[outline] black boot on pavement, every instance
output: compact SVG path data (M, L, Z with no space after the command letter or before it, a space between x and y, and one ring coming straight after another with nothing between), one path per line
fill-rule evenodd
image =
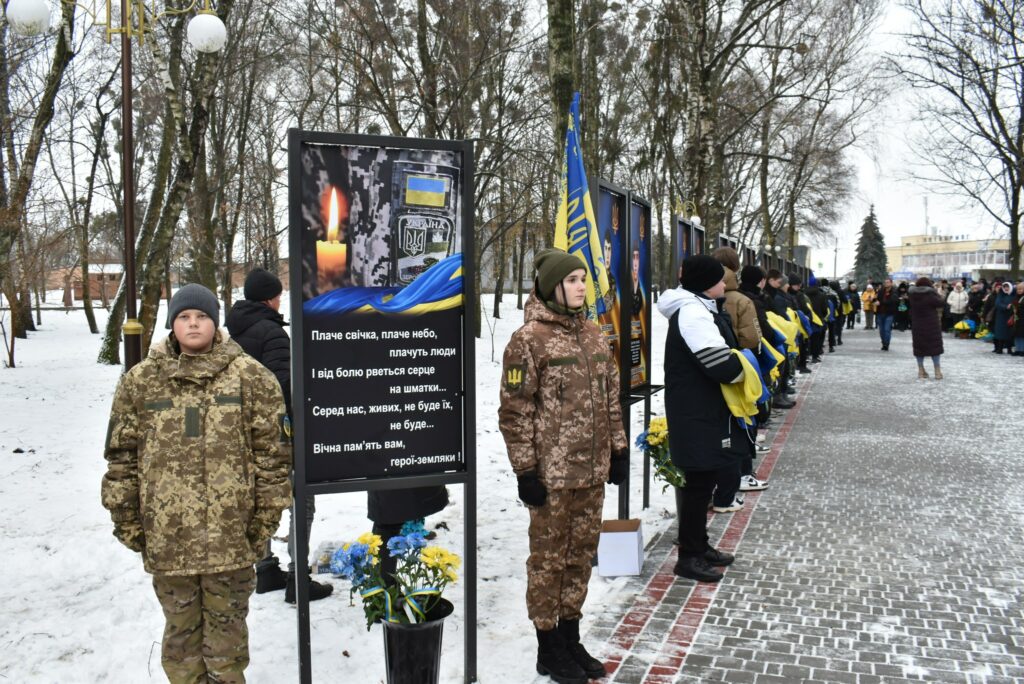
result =
M265 568L259 568L256 573L257 579L255 593L261 594L286 588L287 580L287 574L277 565L272 565Z
M772 403L772 407L778 409L789 409L795 407L795 401L788 398L784 395L781 394L774 397Z
M604 677L607 673L602 662L590 655L580 642L579 629L579 619L569 619L561 618L558 625L558 629L566 643L566 647L573 660L582 668L589 679L599 679Z
M708 562L704 556L680 556L677 561L674 568L674 574L681 577L692 579L703 582L719 582L724 575L716 569Z
M565 640L559 630L557 628L548 630L537 629L538 651L536 669L539 674L548 676L558 684L586 684L588 680L586 673L574 659L567 648Z
M309 599L311 602L325 598L333 593L333 585L325 583L319 583L310 579L309 590ZM285 589L285 602L292 604L296 604L296 584L294 572L287 572L287 583Z
M709 548L704 554L704 558L711 566L727 566L732 564L735 559L735 555L712 548Z

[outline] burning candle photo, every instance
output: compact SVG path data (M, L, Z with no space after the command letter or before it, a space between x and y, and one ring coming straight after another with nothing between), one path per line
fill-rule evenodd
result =
M347 219L347 203L343 198L339 200L338 190L332 186L330 193L329 206L326 235L327 240L318 240L316 244L316 254L319 292L323 293L336 289L342 285L347 268L347 247L341 234L340 226L343 219ZM342 214L341 201L345 203L344 218Z

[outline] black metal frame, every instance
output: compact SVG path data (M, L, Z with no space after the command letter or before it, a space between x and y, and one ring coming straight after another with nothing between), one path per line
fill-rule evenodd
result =
M605 190L615 195L621 196L625 215L620 214L620 230L622 234L620 241L620 261L624 261L624 256L627 251L631 227L631 220L629 191L602 179L594 177L588 181L592 205L596 214L598 209L601 190ZM626 327L620 320L619 341L619 378L620 396L625 396L628 391L629 377L629 362L628 347L629 335ZM625 297L620 303L620 314L624 317L629 314L627 301Z
M678 285L678 275L681 264L679 260L679 240L682 239L685 243L685 252L687 257L692 254L693 244L693 225L688 219L673 213L671 217L671 229L669 238L670 248L670 261L669 265L673 286Z
M289 252L293 259L302 253L302 238L300 153L303 144L454 151L462 154L462 238L464 298L462 334L463 384L463 449L465 469L460 472L399 477L306 483L304 433L305 425L304 404L305 375L303 363L302 269L292 266L290 276L292 315L292 405L297 409L293 417L294 497L293 534L296 558L307 559L309 554L305 515L307 497L322 494L346 493L453 484L463 484L465 519L462 580L465 594L465 627L464 682L477 682L477 622L476 501L475 344L473 318L475 309L469 304L475 301L473 256L475 252L473 222L474 159L472 142L314 132L289 129ZM312 670L309 615L309 576L300 570L296 575L299 652L299 679L302 684L312 684Z
M624 297L620 302L619 357L618 361L620 405L622 413L623 425L629 443L630 405L628 401L629 381L629 369L631 362L629 355L629 331L623 320L629 321L631 302L629 297ZM631 228L630 192L612 183L596 177L592 177L587 181L596 218L601 190L605 190L615 195L622 197L623 209L620 213L620 262L627 251ZM626 481L618 487L619 502L618 515L620 519L628 518L629 502L629 474Z
M705 229L697 225L691 224L691 254L707 254L708 250L707 239L707 234ZM699 252L696 251L696 246L698 243L698 237L701 248Z
M648 384L636 388L628 387L629 397L628 405L643 401L644 407L644 431L649 428L651 417L651 397L663 389L664 385L654 385L652 381L653 376L652 367L648 365ZM632 205L635 203L645 208L653 219L653 204L642 196L630 191L627 200L630 219L629 229L632 236ZM652 358L652 329L651 292L647 293L646 310L648 334L644 342L649 365ZM644 470L642 508L646 509L650 504L651 465L649 458L644 457ZM629 478L620 490L620 503L619 518L624 519L629 517ZM650 272L653 255L653 239L649 239L648 244L651 252L648 256L647 265ZM632 441L628 421L624 426L630 449L632 449ZM648 283L652 285L652 278L648 272ZM624 488L625 496L621 496Z

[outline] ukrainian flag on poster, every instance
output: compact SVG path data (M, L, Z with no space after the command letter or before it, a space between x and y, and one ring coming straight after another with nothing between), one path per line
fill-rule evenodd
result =
M405 199L405 204L440 208L446 206L449 183L448 179L439 177L409 175L406 180Z
M602 257L602 247L597 227L596 214L593 208L583 163L579 137L579 92L573 95L566 134L565 153L561 181L561 200L556 219L554 246L579 257L585 264L588 272L586 302L589 319L606 312L602 294L609 289L609 285L606 266Z

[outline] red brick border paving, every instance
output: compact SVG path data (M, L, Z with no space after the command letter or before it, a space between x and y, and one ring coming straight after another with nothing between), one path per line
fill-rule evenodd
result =
M717 592L718 584L697 582L685 602L644 680L645 684L671 684L683 665L698 631ZM605 667L609 678L613 677L676 578L673 572L676 558L674 552L670 552L618 625L607 643L618 651L605 659ZM770 451L762 461L757 471L758 479L768 479L786 442L793 425L802 408L804 399L813 383L813 375L802 386L794 407L788 410L785 420L774 435ZM716 548L731 553L739 546L762 492L746 492L744 508L733 514ZM709 520L715 515L709 512Z

